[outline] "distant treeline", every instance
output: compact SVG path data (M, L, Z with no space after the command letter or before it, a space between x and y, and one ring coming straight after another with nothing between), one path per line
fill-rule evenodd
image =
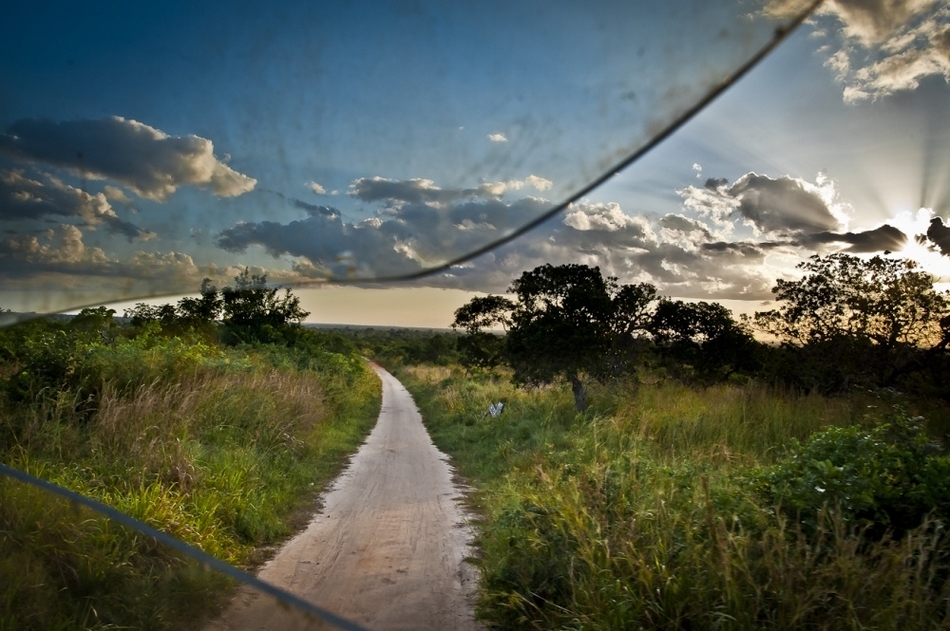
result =
M815 256L799 266L804 276L796 281L779 280L773 290L777 307L737 320L727 308L715 302L690 302L664 297L649 283L622 285L596 268L581 265L541 266L514 279L507 296L476 297L456 311L452 325L457 333L366 330L345 333L371 355L393 362L447 364L458 362L474 372L509 366L516 384L531 386L557 382L571 383L578 409L585 408L588 380L635 379L639 371L660 372L685 383L705 386L753 378L806 393L846 394L855 390L892 388L950 402L950 392L945 385L950 379L950 298L934 288L935 278L908 260L835 254L824 257Z

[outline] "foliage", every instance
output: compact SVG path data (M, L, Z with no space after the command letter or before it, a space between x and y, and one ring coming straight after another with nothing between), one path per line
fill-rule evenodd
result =
M483 297L475 297L463 306L456 310L452 328L456 330L462 329L468 334L458 339L457 345L463 365L470 369L494 369L503 362L505 341L503 337L489 330L495 327L500 327L506 332L511 325L511 314L516 304L503 297L490 295Z
M458 345L458 336L454 333L439 333L427 330L397 329L375 329L369 328L356 334L352 331L346 331L345 335L354 342L363 353L390 366L397 366L405 364L429 363L436 365L446 365L460 360Z
M823 257L816 255L797 266L806 273L801 280L779 280L772 291L781 305L776 309L756 314L756 322L764 330L786 343L803 348L806 352L802 356L810 366L816 363L835 363L846 356L854 359L854 366L828 387L841 390L854 383L880 387L894 385L897 379L922 368L929 357L945 350L950 340L950 301L946 293L935 290L933 276L918 269L917 263L906 259L889 259L878 256L866 260L841 252Z
M574 264L556 266L544 265L522 273L508 289L517 298L516 302L500 296L475 297L456 311L452 328L465 330L466 335L458 340L463 364L470 369L494 369L503 362L513 369L513 378L519 384L531 386L544 385L562 379L571 383L577 409L582 412L587 406L587 381L591 378L600 381L630 377L652 356L679 378L711 384L725 380L738 371L749 372L758 369L758 344L744 327L734 321L728 309L715 303L689 303L658 298L655 286L646 283L622 285L613 277L604 277L598 268ZM486 330L499 327L506 332L503 338Z
M478 563L482 573L479 613L495 629L717 629L944 628L948 623L946 607L950 593L947 531L942 522L920 510L898 530L893 517L884 536L836 505L810 502L811 525L802 524L788 500L763 494L762 479L791 469L794 456L825 459L832 452L852 457L842 465L885 487L888 478L913 469L921 505L937 506L947 475L942 473L943 459L921 429L920 420L889 420L888 410L863 396L826 398L749 383L695 389L645 373L636 389L608 383L587 412L578 416L570 399L557 389L519 391L506 382L504 373L471 376L450 368L410 367L398 373L416 398L435 442L452 456L458 470L476 490L474 501L481 514ZM863 452L842 438L823 452L809 437L818 445L826 437L870 435ZM484 413L488 402L505 400L505 411L498 419Z
M284 343L293 339L293 335L299 330L299 324L309 313L301 308L299 298L293 295L286 288L280 296L280 288L268 288L266 275L252 275L247 268L235 279L235 287L224 287L221 293L222 301L223 322L225 329L225 340L230 343L249 342Z
M333 476L372 425L379 410L379 381L347 342L317 333L301 335L297 348L263 345L224 348L197 335L178 337L159 333L157 321L143 326L134 337L122 335L110 343L78 326L32 322L1 331L13 370L2 378L0 448L3 462L106 503L225 560L248 567L260 560L259 548L272 545L301 525L316 492ZM194 566L143 537L12 482L0 480L0 628L183 628L199 626L229 584L218 576Z
M759 367L756 360L758 345L747 330L733 319L729 310L718 303L698 302L691 303L664 299L659 301L647 325L655 343L661 350L660 356L673 359L681 374L688 368L702 383L714 383L724 380L737 371L753 372Z
M797 516L808 529L815 530L823 509L831 507L848 523L867 528L869 535L879 538L888 531L894 536L900 536L923 523L928 514L948 524L950 519L950 459L926 434L920 417L909 419L900 417L867 430L856 426L831 428L810 437L804 445L793 443L790 456L772 467L762 475L760 484L765 503L779 505L787 512Z
M571 383L577 409L583 410L587 407L585 378L589 375L602 379L620 374L629 364L632 334L640 326L649 303L655 296L655 288L648 285L620 286L615 278L602 276L599 268L573 264L554 266L547 264L525 272L513 281L509 291L517 296L517 303L495 296L477 297L456 311L453 327L465 329L469 335L463 346L470 364L483 367L494 367L502 359L513 368L515 381L524 385L540 385L563 379ZM502 325L507 331L502 349L493 339L485 335L483 329L494 324Z

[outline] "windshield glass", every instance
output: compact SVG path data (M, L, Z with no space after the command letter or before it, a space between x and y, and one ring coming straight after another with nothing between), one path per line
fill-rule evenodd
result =
M265 293L278 285L303 290L292 314L322 322L447 327L463 293L504 292L522 271L547 263L581 262L629 283L652 283L664 297L714 300L747 313L772 297L772 286L810 256L832 252L912 256L943 285L950 276L950 188L948 184L950 7L936 0L877 7L859 2L645 0L557 6L529 0L465 3L417 2L289 3L26 3L7 9L0 39L0 324L97 305L80 318L84 346L65 339L65 320L35 321L38 333L2 350L9 397L42 394L44 409L2 428L6 463L103 501L84 505L51 490L0 474L3 575L23 580L7 588L7 612L41 629L65 622L44 617L44 598L74 599L71 617L101 628L124 624L123 603L112 596L125 568L94 565L102 549L155 565L155 583L138 588L137 613L154 609L158 628L205 624L188 607L208 616L225 611L183 599L196 584L218 595L223 585L254 580L204 559L171 513L153 516L167 498L144 500L139 524L108 513L117 499L71 458L54 475L21 438L32 431L62 457L72 440L56 420L66 410L79 428L97 405L79 385L69 402L44 381L80 382L71 362L97 370L97 353L109 353L124 378L142 364L175 376L229 378L250 391L248 374L272 361L281 371L299 360L179 348L174 337L156 352L148 331L165 317L158 303L175 302L190 316L236 287ZM265 618L288 615L287 628L357 628L257 583L237 594ZM190 478L170 464L209 458L183 436L164 436L175 449L156 459L155 469L178 471L176 494ZM87 573L67 576L57 556L29 569L24 549L44 550L44 536L76 545L68 562ZM125 306L125 324L144 330L142 341L115 350L108 326ZM177 381L156 405L163 412L180 393ZM355 287L386 288L387 295L343 293ZM108 459L96 443L85 456L99 465ZM40 386L17 379L28 364ZM294 442L281 429L273 434L281 449ZM176 536L153 539L148 522ZM108 467L111 482L135 477ZM253 567L250 557L230 559L236 566ZM110 373L101 386L121 391ZM160 383L142 378L142 391ZM179 537L196 548L176 548Z
M197 291L203 278L225 285L245 266L284 286L417 275L460 259L509 236L568 202L650 143L718 89L800 17L804 7L765 7L743 0L716 3L688 1L611 2L550 8L549 3L505 1L457 5L433 2L243 4L215 3L116 7L109 3L20 4L3 23L0 114L0 305L17 312L51 312L110 301ZM466 267L456 265L430 286L465 286Z

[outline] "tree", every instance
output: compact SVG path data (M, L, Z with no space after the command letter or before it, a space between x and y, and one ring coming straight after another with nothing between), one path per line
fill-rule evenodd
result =
M178 305L179 318L192 326L201 327L213 324L220 316L223 306L223 301L211 279L204 278L199 291L200 295L198 298L186 297L179 300Z
M96 335L106 342L111 343L115 338L118 326L114 321L115 310L104 306L90 308L84 308L77 315L73 317L69 324L70 328L77 330L90 335Z
M707 382L723 380L738 370L747 370L754 367L757 345L749 332L734 320L729 309L717 303L705 302L690 303L665 299L660 301L652 315L648 328L660 353L668 356L682 366L687 366L701 379Z
M655 288L649 285L619 286L615 277L603 277L599 268L573 264L555 266L547 264L525 272L513 282L508 291L517 296L517 302L495 296L474 299L457 311L453 327L465 329L469 336L484 334L483 328L497 324L507 329L501 352L504 359L514 370L513 380L523 385L538 385L564 379L571 384L577 409L582 412L587 406L586 377L604 379L619 373L634 333L644 325L649 305L655 296Z
M511 325L511 314L515 307L515 303L503 297L490 295L483 297L476 297L455 311L455 319L451 327L456 330L462 329L467 333L456 341L463 365L470 369L493 369L503 361L505 339L501 336L485 330L500 326L506 333Z
M286 342L296 328L309 313L301 308L299 298L291 294L290 289L284 289L280 296L281 288L268 288L266 275L252 275L246 267L243 272L235 278L235 287L225 287L222 291L222 310L227 339L232 343L247 342Z
M781 305L776 309L755 314L757 325L783 342L811 352L817 361L853 361L851 369L841 376L843 388L853 381L870 380L870 385L891 386L898 378L923 367L925 357L945 350L950 340L950 301L947 294L934 289L934 276L919 269L916 262L905 259L889 259L878 256L866 260L842 252L823 257L815 255L797 267L806 273L801 280L779 280L772 291Z

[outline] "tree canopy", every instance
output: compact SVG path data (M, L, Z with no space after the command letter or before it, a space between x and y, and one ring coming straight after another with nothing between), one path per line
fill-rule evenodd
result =
M778 280L773 290L779 305L775 310L756 313L755 320L760 327L783 342L829 358L833 356L836 366L844 365L842 360L854 360L846 379L852 381L868 380L870 385L889 386L899 377L922 367L925 355L945 349L950 341L950 297L934 288L934 276L921 270L916 262L905 259L892 259L876 256L866 260L843 252L824 256L815 255L797 267L806 273L800 280Z
M226 287L221 291L223 320L228 338L232 341L249 342L253 341L264 342L277 341L284 338L289 329L299 324L310 313L301 308L299 298L286 289L268 287L266 275L253 275L246 269L235 278L235 285Z
M469 333L459 344L471 364L491 367L503 359L514 369L514 381L527 385L540 385L562 378L571 383L577 409L582 410L587 406L584 378L591 377L602 379L623 371L632 350L631 342L635 332L645 330L650 306L657 296L653 285L619 285L616 278L603 276L599 268L576 264L554 266L547 264L522 273L508 288L517 301L497 296L477 297L456 311L453 326ZM485 328L500 326L508 333L503 338L487 333Z

